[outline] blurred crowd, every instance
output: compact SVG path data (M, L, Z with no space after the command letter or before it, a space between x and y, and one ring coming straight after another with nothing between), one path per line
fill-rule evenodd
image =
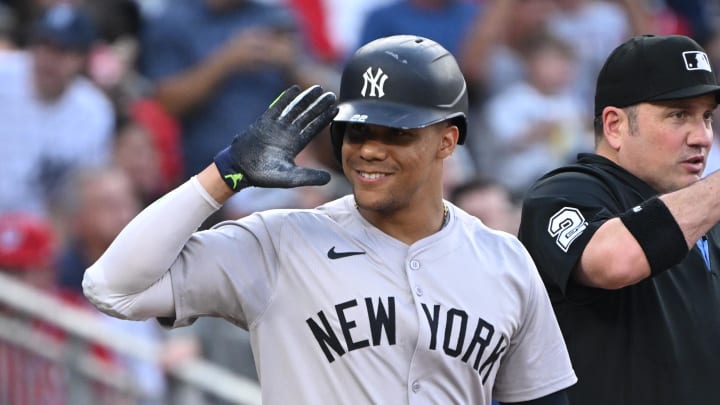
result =
M632 34L688 34L706 48L716 69L720 71L720 3L713 0L70 0L0 0L0 237L0 268L44 290L80 302L83 271L101 255L123 226L145 206L205 167L238 131L250 124L282 90L295 83L304 87L316 83L336 92L344 60L360 45L378 37L406 33L430 37L452 51L464 72L471 98L468 142L447 162L445 197L495 229L515 233L519 222L518 202L527 186L546 171L574 159L576 153L593 149L592 114L595 78L608 53ZM168 367L191 356L204 356L256 380L247 335L227 322L206 319L180 331L162 331L153 323L115 322L115 326L166 343ZM330 185L286 190L249 189L233 197L205 226L263 209L282 207L312 207L350 191L332 152L329 134L324 132L297 158L300 165L323 168L333 174ZM162 399L170 386L161 369L139 373L151 394ZM708 171L720 168L720 156L711 152Z

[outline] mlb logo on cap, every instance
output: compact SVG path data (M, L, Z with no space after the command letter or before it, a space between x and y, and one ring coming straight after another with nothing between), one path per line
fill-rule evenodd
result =
M686 52L683 52L683 56L687 70L705 70L709 72L713 72L710 65L709 59L706 53L698 51L690 51Z

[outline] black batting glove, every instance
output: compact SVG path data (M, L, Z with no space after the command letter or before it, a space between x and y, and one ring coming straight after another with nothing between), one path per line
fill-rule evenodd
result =
M235 136L230 146L215 155L214 161L227 185L236 192L245 187L252 186L271 188L288 188L312 185L323 185L329 182L330 174L324 171L296 166L294 160L297 155L323 128L329 124L337 113L336 96L330 92L324 92L320 86L313 86L302 92L298 86L294 85L283 92L254 123L243 132Z

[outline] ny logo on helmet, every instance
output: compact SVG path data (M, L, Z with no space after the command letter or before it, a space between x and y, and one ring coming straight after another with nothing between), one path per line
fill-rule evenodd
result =
M364 72L363 76L364 82L363 87L360 94L364 97L368 96L381 98L385 95L384 90L384 86L385 82L389 77L383 72L381 68L378 68L376 73L373 76L372 67L368 67L368 69ZM368 89L369 86L369 94L366 94Z

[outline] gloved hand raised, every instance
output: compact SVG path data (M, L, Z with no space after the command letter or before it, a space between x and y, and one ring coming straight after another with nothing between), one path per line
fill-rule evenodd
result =
M301 93L300 88L295 84L283 92L256 121L243 132L235 136L230 146L215 155L214 161L227 185L234 191L250 186L281 188L326 184L330 179L330 174L325 171L295 166L294 158L323 128L329 124L337 113L336 96L330 92L324 92L320 86L312 86Z

